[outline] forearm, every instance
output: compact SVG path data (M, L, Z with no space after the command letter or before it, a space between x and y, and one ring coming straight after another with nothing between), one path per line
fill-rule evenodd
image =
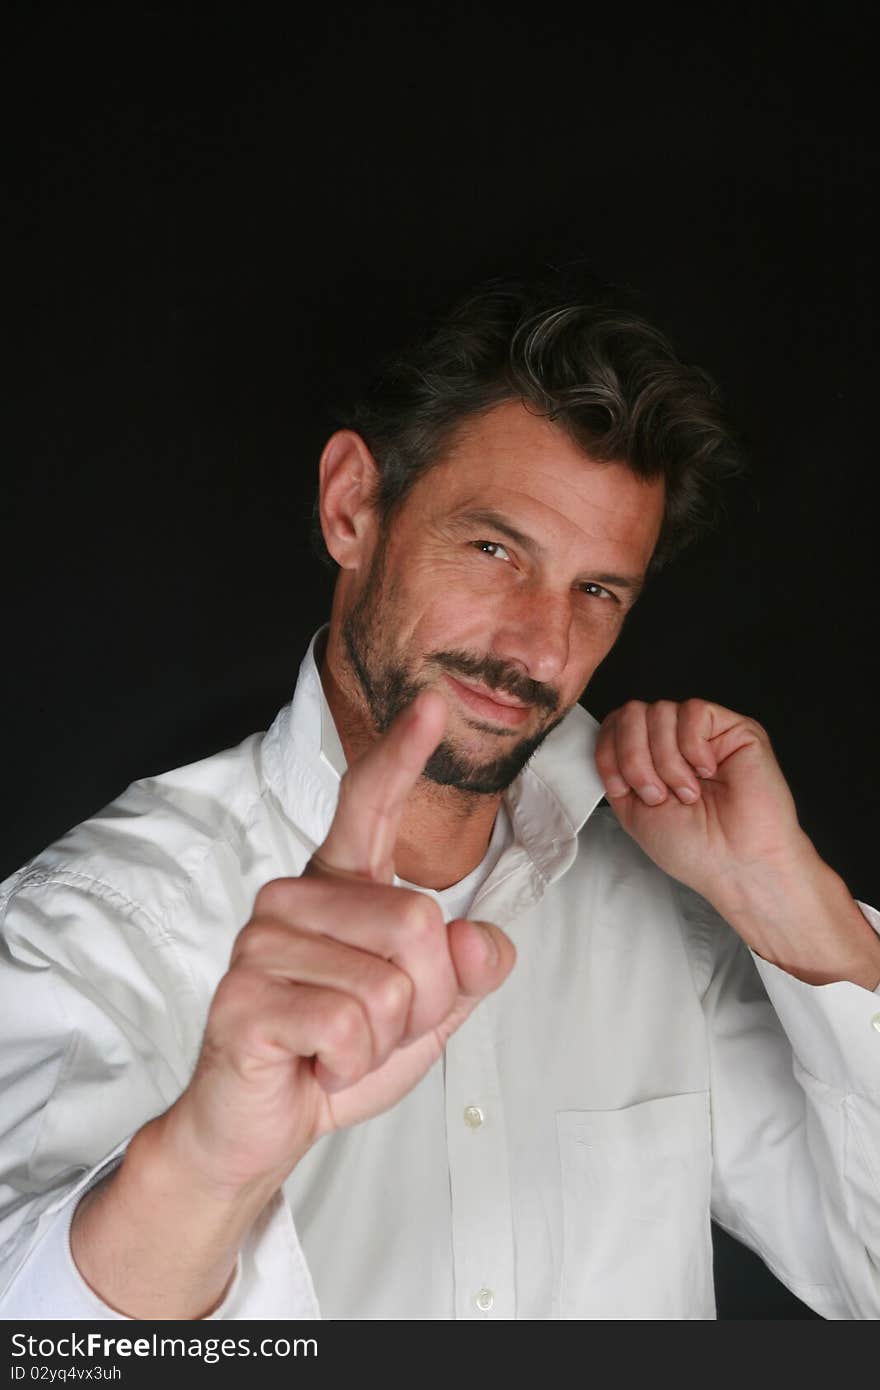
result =
M820 857L806 836L798 853L784 864L754 864L718 886L709 897L713 905L754 951L764 959L809 984L820 985L846 980L872 991L880 984L880 938L865 918L842 879Z
M166 1133L164 1116L146 1125L133 1139L119 1168L82 1199L73 1219L70 1236L71 1254L84 1280L107 1305L131 1318L158 1320L188 1320L206 1317L221 1303L234 1273L238 1253L249 1231L278 1186L272 1181L235 1194L208 1190L175 1153Z

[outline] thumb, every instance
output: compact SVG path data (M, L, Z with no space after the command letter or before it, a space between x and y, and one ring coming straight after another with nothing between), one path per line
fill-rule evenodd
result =
M459 981L460 995L474 1003L495 990L506 980L516 962L516 950L510 938L495 924L467 919L454 919L447 926L450 955Z
M459 981L460 991L451 1011L434 1031L442 1047L471 1014L485 995L498 988L508 976L516 961L516 950L509 937L494 924L457 918L447 925L450 953Z

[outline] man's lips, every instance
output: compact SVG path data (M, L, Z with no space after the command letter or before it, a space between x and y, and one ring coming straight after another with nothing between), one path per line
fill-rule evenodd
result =
M485 687L472 685L447 673L443 674L452 687L454 692L464 704L483 719L513 728L523 724L534 707L517 701L513 697L503 692L493 693L490 697Z

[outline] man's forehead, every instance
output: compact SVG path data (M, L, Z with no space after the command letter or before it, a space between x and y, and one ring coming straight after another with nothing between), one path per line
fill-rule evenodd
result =
M433 511L460 514L482 510L510 512L512 524L516 525L515 515L536 515L545 508L572 522L579 518L590 527L590 517L600 513L628 524L643 519L649 524L662 513L664 489L662 478L647 480L637 476L623 461L596 460L561 427L548 419L528 412L521 402L507 402L464 422L436 464L420 479L422 499Z
M467 415L451 430L446 439L442 454L445 460L468 454L476 447L504 452L521 448L551 449L556 445L566 443L573 448L578 448L563 426L535 407L518 398L506 400Z
M596 493L594 484L607 485L609 474L626 475L635 494L662 491L662 480L645 480L635 475L624 460L597 459L558 422L520 400L508 400L464 418L447 438L434 465L439 471L435 481L447 488L462 483L478 489L483 479L488 482L493 479L506 486L511 479L523 486L544 481L549 474L555 474L567 486Z

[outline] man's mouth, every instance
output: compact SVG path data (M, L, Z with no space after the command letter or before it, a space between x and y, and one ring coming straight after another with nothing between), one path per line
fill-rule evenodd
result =
M525 722L534 707L522 702L505 692L497 691L489 691L487 687L460 679L445 672L444 677L463 704L485 721L492 722L511 728L518 727Z

